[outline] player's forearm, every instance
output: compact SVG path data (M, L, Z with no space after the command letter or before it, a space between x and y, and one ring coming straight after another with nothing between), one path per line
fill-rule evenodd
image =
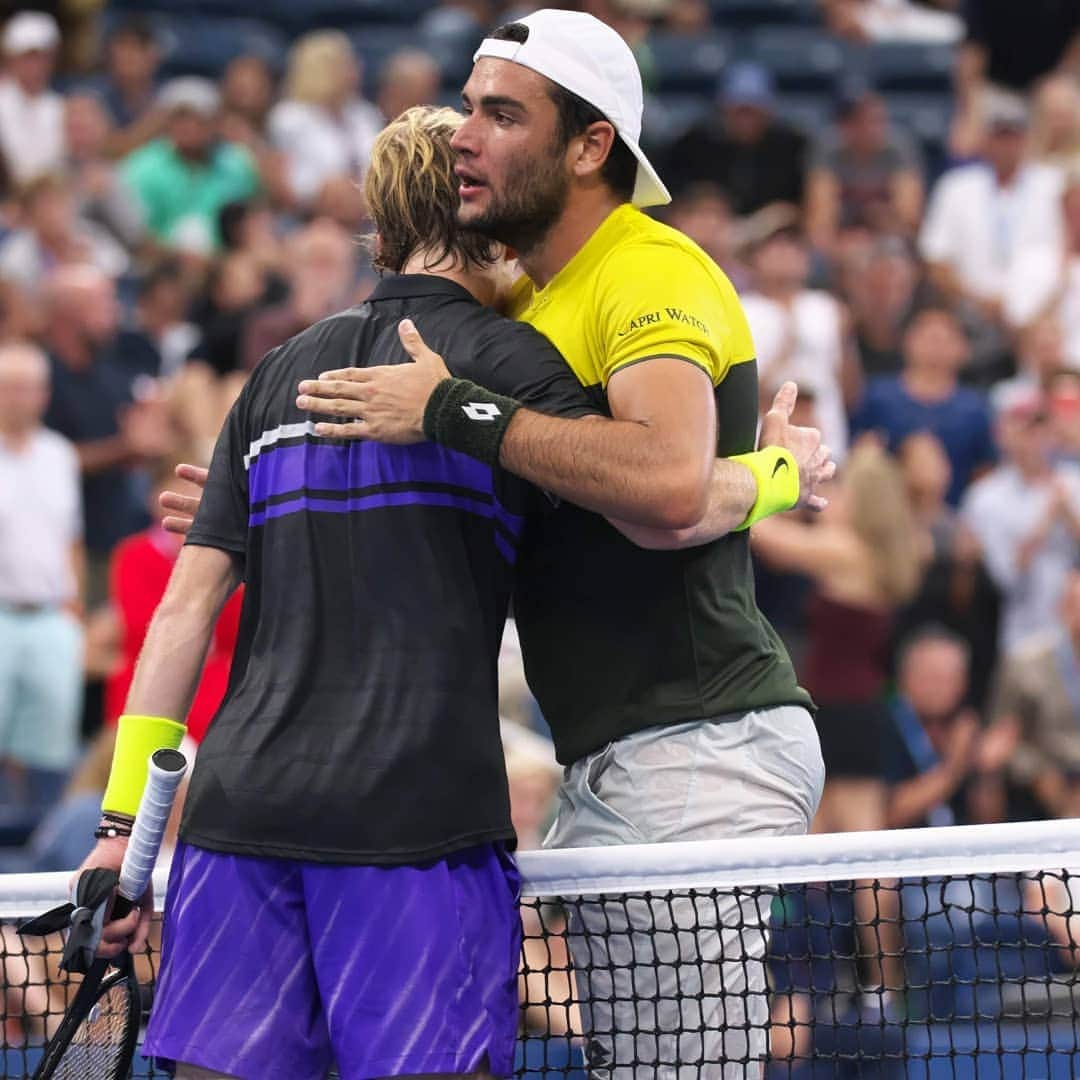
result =
M673 550L699 546L713 541L738 528L746 519L757 499L758 486L752 471L741 463L721 458L715 460L709 490L709 501L705 512L699 521L689 527L678 529L661 529L644 527L619 519L617 515L610 518L613 525L637 546L654 550Z
M185 548L180 557L188 565L178 562L167 590L152 619L135 671L124 711L128 714L169 718L181 722L185 720L196 690L218 615L236 584L236 578L223 552L213 552L219 565L211 566L211 574L199 573L203 568L190 566L192 562L207 562L200 554L211 550Z
M654 428L643 422L604 419L566 420L519 408L508 427L500 445L499 462L505 468L556 495L592 511L649 530L677 530L697 524L706 512L711 493L708 459L668 444ZM753 502L752 494L735 523L742 521Z
M187 610L179 611L163 607L158 609L151 623L137 666L125 708L125 713L143 716L159 716L183 721L191 705L213 631L214 620L207 612Z

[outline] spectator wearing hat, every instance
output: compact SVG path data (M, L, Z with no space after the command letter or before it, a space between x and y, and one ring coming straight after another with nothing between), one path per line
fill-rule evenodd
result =
M894 232L912 236L920 223L924 199L923 160L912 139L891 127L884 101L867 86L860 84L844 88L836 107L836 126L819 140L812 153L807 181L806 226L811 243L820 251L831 252L843 230L862 228L875 232Z
M997 468L973 485L961 504L961 518L978 542L986 568L1001 593L1003 605L999 636L1000 655L1010 657L1025 638L1055 624L1058 605L1069 570L1080 556L1080 468L1052 461L1046 400L1040 391L1020 389L999 402L996 429L1004 460Z
M7 24L0 39L5 59L5 74L0 80L0 148L9 174L16 183L23 183L43 173L62 167L65 150L62 97L50 89L60 37L56 21L45 13L24 11L14 15Z
M664 172L675 195L698 183L714 183L726 194L736 216L746 216L776 202L802 206L807 152L806 137L776 117L774 88L770 72L756 63L745 62L732 65L721 83L718 104L714 114L675 141L670 148Z
M227 203L252 196L260 189L259 173L248 149L219 138L218 125L220 97L214 84L201 78L183 76L164 85L158 100L167 117L164 134L131 154L123 164L123 177L142 207L151 236L166 246L208 255L220 245L218 214Z
M1010 267L1022 245L1040 239L1029 234L1030 207L1041 207L1053 201L1053 172L1030 162L1027 153L1028 109L1017 96L998 94L991 104L982 145L982 160L945 173L934 188L919 238L920 251L928 264L932 282L943 295L971 310L982 320L996 326L1001 324L1003 303Z

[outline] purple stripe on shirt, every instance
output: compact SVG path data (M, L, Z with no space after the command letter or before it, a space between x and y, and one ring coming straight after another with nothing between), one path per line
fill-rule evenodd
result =
M263 526L269 520L304 511L316 513L347 513L372 509L412 505L434 506L460 510L490 519L499 517L501 508L479 497L471 499L468 495L425 491L401 491L358 495L343 499L329 499L300 494L289 500L271 505L249 515L249 527ZM514 544L500 532L495 532L495 544L500 553L511 565L517 560Z
M263 451L252 463L249 474L249 501L254 504L301 489L346 492L389 484L444 484L476 491L475 500L462 492L459 502L420 500L373 502L377 494L359 496L346 502L319 500L305 508L330 512L423 502L430 505L453 506L477 512L476 505L490 500L486 516L496 518L515 538L520 536L524 518L507 510L494 495L493 469L470 456L429 443L403 446L356 442L342 446L323 443L307 442L297 445L271 448ZM251 524L262 524L266 517L282 516L271 507L253 514ZM290 512L299 508L289 499Z

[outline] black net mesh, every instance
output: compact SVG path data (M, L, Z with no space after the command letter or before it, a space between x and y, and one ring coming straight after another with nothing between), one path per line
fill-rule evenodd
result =
M1071 1080L1080 1074L1080 877L1062 869L1037 872L871 880L618 896L524 899L521 906L524 940L520 984L522 1007L517 1076L523 1080L682 1080L872 1078L894 1080ZM54 1030L78 982L59 973L60 937L21 940L8 920L0 929L3 988L3 1077L31 1077L45 1037ZM135 965L149 1005L161 936L156 926L151 946ZM164 1076L136 1055L135 1077Z
M82 978L59 970L64 938L59 933L41 937L22 937L14 931L20 919L0 922L0 973L3 991L0 1006L3 1040L0 1075L11 1080L31 1077L40 1060L44 1043L56 1033L67 1006L74 998ZM112 1075L122 1047L129 1005L129 993L126 980L115 984L75 1034L56 1074L57 1080L98 1080ZM144 1010L149 1003L158 967L160 943L160 915L155 920L146 952L134 960ZM135 1077L166 1077L162 1070L154 1070L137 1053L134 1071ZM29 910L26 917L40 913L36 910ZM42 909L49 907L47 902L37 905ZM0 875L0 896L4 879Z

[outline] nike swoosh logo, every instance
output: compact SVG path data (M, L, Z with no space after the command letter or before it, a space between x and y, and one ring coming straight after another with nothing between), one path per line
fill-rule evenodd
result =
M787 459L781 458L776 461L770 477L775 478L778 472L782 468L786 469L789 467Z

